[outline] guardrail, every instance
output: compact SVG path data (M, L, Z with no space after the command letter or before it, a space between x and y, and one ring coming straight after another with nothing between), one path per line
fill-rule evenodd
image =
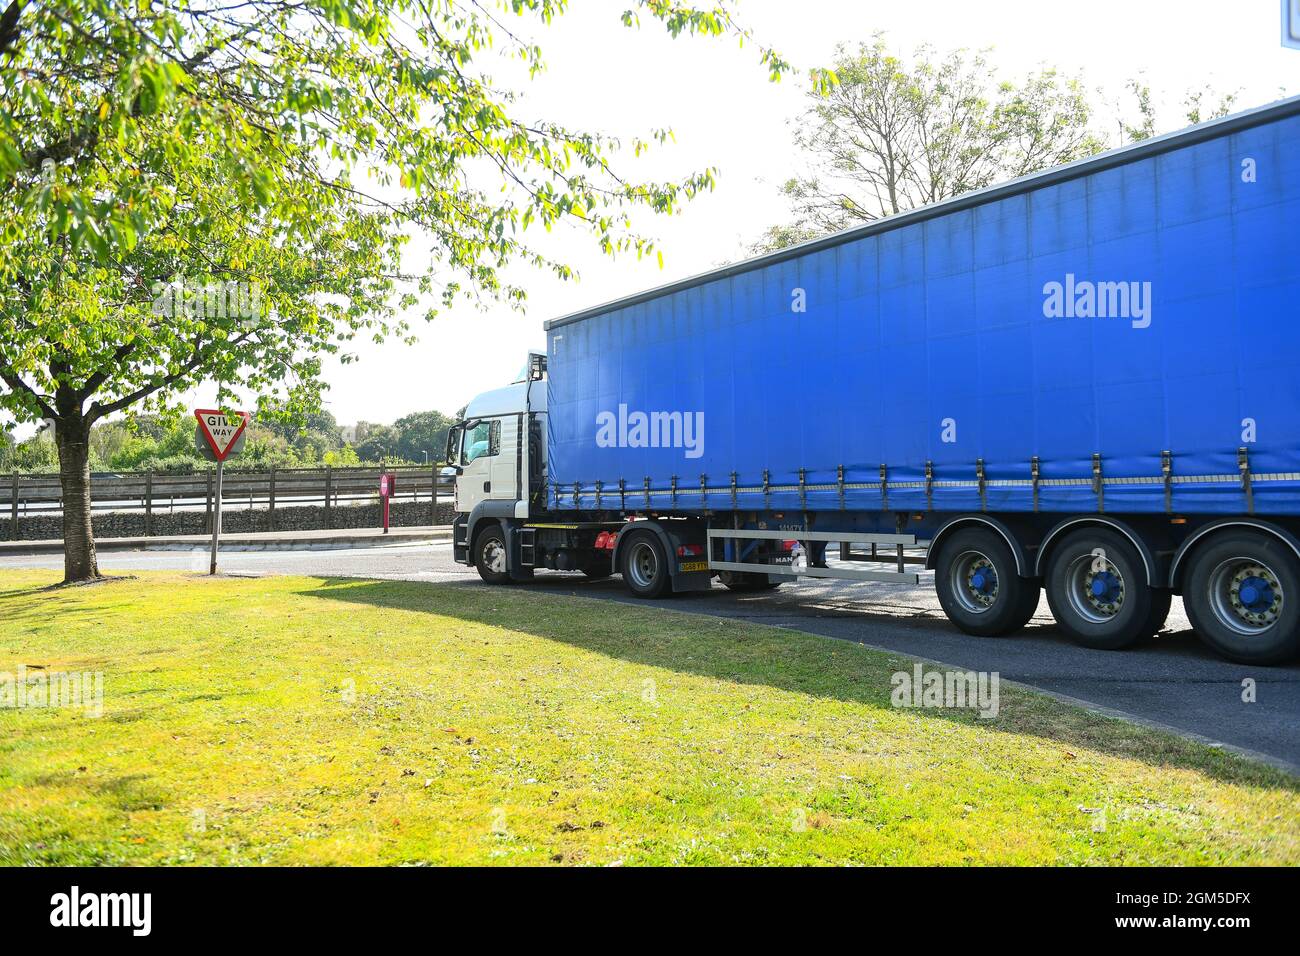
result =
M437 465L428 466L287 468L256 472L227 470L223 480L222 511L243 507L268 510L271 529L275 530L275 508L305 505L324 506L327 529L333 508L376 503L379 499L379 476L382 470L396 476L394 502L430 502L452 496L453 482L439 478ZM215 482L214 472L210 469L187 475L160 474L149 471L94 474L91 481L91 512L144 513L146 534L150 534L154 514L204 510L210 528ZM62 495L58 474L13 474L0 478L0 517L11 518L11 533L16 540L19 518L62 514Z

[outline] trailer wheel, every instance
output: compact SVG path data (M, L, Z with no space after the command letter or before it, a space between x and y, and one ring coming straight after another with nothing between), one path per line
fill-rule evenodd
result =
M1218 653L1236 662L1259 665L1280 663L1296 656L1300 649L1300 562L1289 548L1269 535L1238 532L1215 538L1195 550L1183 589L1184 603L1190 620L1200 639Z
M963 632L977 636L1003 636L1022 629L1037 608L1039 593L1037 581L1018 576L1014 557L1006 543L995 533L979 529L957 531L942 547L936 563L935 587L942 607L949 620Z
M658 598L671 593L671 580L667 556L656 535L644 532L636 534L624 542L620 550L620 570L626 585L636 596L647 598Z
M489 584L502 584L510 580L507 568L507 552L504 532L499 525L494 524L480 533L475 541L475 565L482 579Z
M1051 553L1046 581L1047 596L1054 617L1061 629L1076 643L1093 649L1116 650L1131 646L1152 636L1163 623L1169 609L1170 592L1149 587L1141 557L1131 543L1117 532L1092 527L1069 534Z

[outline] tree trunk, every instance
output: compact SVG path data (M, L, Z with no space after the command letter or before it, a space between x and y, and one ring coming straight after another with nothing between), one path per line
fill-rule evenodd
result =
M60 464L60 478L63 501L63 522L65 569L64 584L93 580L100 577L93 534L89 458L89 426L80 415L69 415L55 420L55 434Z

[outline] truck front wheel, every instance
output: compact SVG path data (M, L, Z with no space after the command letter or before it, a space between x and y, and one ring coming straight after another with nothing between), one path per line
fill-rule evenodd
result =
M489 584L502 584L509 580L507 565L507 552L504 532L499 525L494 524L480 533L476 539L474 552L475 558L475 565L482 579Z
M1183 590L1184 604L1191 624L1202 641L1227 658L1241 663L1261 665L1280 663L1296 656L1300 649L1300 562L1288 547L1271 536L1245 531L1221 535L1198 547L1193 554Z
M958 530L942 547L936 565L935 586L942 608L951 622L964 632L977 636L1003 636L1022 629L1038 607L1039 589L1036 580L1018 576L1014 557L1006 543L996 533L979 529Z
M645 598L660 598L671 591L671 580L666 553L656 535L649 533L640 533L623 542L620 552L620 570L627 587L637 596Z
M1149 587L1141 556L1129 541L1118 533L1102 529L1084 529L1069 535L1051 553L1046 581L1047 594L1053 615L1061 629L1076 643L1092 649L1117 650L1131 646L1152 636L1162 625L1169 610L1170 592Z

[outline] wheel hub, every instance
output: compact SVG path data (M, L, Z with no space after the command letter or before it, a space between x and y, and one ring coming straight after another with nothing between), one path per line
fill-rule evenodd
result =
M1123 601L1123 581L1112 571L1107 569L1089 573L1089 579L1086 585L1090 601L1095 608L1113 613Z
M1281 604L1281 593L1278 583L1269 570L1256 563L1238 568L1230 580L1229 593L1232 609L1242 620L1257 627L1267 627L1277 619Z
M638 587L647 588L651 586L658 572L658 559L653 547L644 542L637 542L630 558L628 570L633 580Z
M1127 595L1127 586L1124 576L1116 565L1094 551L1080 554L1071 560L1066 571L1068 601L1073 611L1086 621L1094 625L1106 624L1117 616L1123 609Z
M487 543L484 549L485 564L490 572L501 573L505 571L505 549L496 539Z
M998 590L998 581L996 571L992 565L985 557L981 556L971 561L967 574L967 589L971 598L977 603L985 607L990 607L995 602Z

